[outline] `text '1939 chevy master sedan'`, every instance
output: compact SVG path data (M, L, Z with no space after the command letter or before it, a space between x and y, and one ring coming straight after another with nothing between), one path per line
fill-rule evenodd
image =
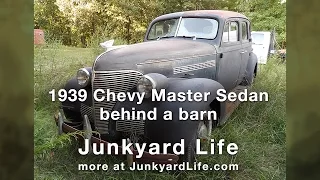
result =
M130 160L147 163L149 162L170 163L189 161L194 161L195 155L194 150L195 140L205 133L210 133L211 129L224 122L227 116L227 107L225 102L221 102L216 99L218 89L223 89L227 92L231 92L238 85L250 86L257 72L257 57L252 51L250 22L246 16L235 12L216 10L199 10L173 13L160 16L153 20L148 28L143 42L105 51L96 58L92 67L82 68L77 72L77 76L66 82L65 89L86 90L88 97L84 102L76 101L77 102L66 101L62 102L62 110L55 117L60 132L73 132L77 130L83 130L87 131L85 138L92 142L105 143L119 143L122 139L126 139L130 142L159 143L176 143L183 139L186 145L185 155L176 156L169 147L168 154L151 155L145 152L140 160L134 158ZM121 101L112 100L96 101L94 96L102 96L93 93L97 90L105 90L117 94L121 92L136 92L150 94L152 90L159 91L164 88L168 92L210 92L207 101L197 102L193 101L175 102L162 101L156 102L146 96L140 105L136 99ZM133 120L129 118L122 120L102 120L100 112L102 108L109 112L121 109L150 111L157 107L158 115L155 121L147 120ZM180 121L178 115L179 107L188 112L193 111L214 110L218 116L216 121L210 121L208 117L201 121L186 120ZM174 113L171 121L164 120L161 114L169 110ZM133 154L137 153L134 147L132 147Z

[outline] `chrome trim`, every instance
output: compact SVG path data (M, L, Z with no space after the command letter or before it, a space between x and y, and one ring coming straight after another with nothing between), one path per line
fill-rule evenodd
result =
M191 59L199 57L203 57L213 55L214 55L215 57L216 53L210 53L210 54L194 55L185 57L173 58L164 59L158 60L147 60L144 62L136 64L137 66L147 64L159 63L164 62L168 62L180 60L184 60Z
M77 72L77 76L76 74L78 85L80 85L82 87L86 87L89 83L90 79L90 75L91 76L89 71L88 70L84 68L80 68ZM79 70L80 71L84 71L85 72L87 76L87 80L86 81L83 85L79 84L78 77Z
M144 134L145 120L119 120L117 121L116 122L116 129L117 131L130 133L138 135L142 135Z
M82 117L84 117L84 115L87 115L89 120L93 123L94 121L93 107L91 107L83 103L81 103L80 106L80 112Z
M156 81L153 79L148 75L146 75L142 76L149 80L152 84L152 88L155 89L156 89L157 85ZM141 78L142 78L142 77L141 76Z
M109 51L104 51L104 52L99 55L98 55L93 64L92 71L93 71L97 60L103 55Z
M194 64L184 66L176 67L173 68L173 74L176 74L188 72L192 71L199 70L207 68L214 67L216 64L216 60L211 60L206 62Z
M93 93L96 89L104 89L104 90L108 89L112 92L116 93L116 94L120 92L126 92L130 90L135 87L138 81L143 75L141 72L134 70L120 70L118 71L94 71L94 79L92 85L92 89ZM101 107L105 110L109 111L110 112L112 111L117 102L118 101L109 101L97 102L93 100L93 107L95 123L95 126L98 132L102 134L108 134L109 122L108 120L99 120L100 116L100 112L99 112ZM125 125L130 125L132 123L129 123L125 122Z

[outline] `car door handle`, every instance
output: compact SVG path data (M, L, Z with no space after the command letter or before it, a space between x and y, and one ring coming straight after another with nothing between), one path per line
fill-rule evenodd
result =
M247 52L246 49L245 51L241 51L240 54L243 54Z

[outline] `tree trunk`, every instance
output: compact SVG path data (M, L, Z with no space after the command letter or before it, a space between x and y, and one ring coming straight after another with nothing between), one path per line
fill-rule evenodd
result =
M131 44L130 43L131 38L130 31L131 20L129 16L127 16L127 20L128 19L126 30L127 28L127 36L126 41L127 39L127 44Z

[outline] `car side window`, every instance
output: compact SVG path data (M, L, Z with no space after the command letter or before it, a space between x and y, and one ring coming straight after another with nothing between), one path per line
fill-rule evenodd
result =
M237 22L236 21L233 21L226 23L224 29L222 37L222 42L226 43L231 42L235 42L239 41L239 27Z
M241 27L242 25L241 29L242 27L242 40L248 40L248 26L246 22L241 22Z
M229 42L235 42L239 41L239 37L238 36L239 32L238 23L236 22L232 22L230 23L229 34Z
M225 24L222 38L222 41L225 43L229 42L229 22Z

